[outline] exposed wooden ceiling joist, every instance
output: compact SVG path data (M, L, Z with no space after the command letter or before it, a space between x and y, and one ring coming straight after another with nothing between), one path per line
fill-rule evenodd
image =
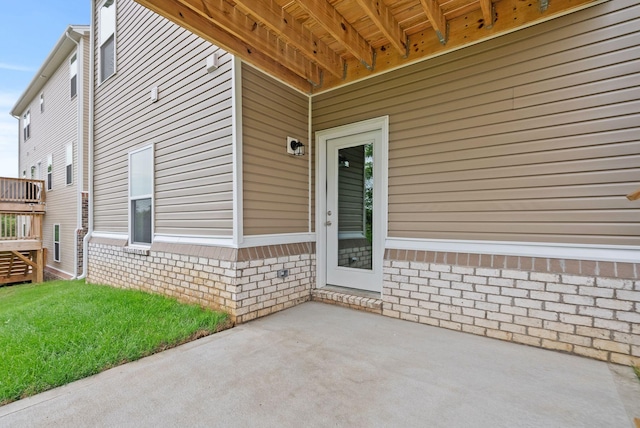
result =
M369 43L358 33L348 21L337 12L335 8L325 1L307 2L301 1L297 4L304 10L316 21L328 31L331 36L335 39L348 51L356 58L362 62L368 69L373 69L374 53L373 49Z
M229 52L253 64L267 73L276 76L299 90L306 92L310 91L312 85L305 79L294 73L280 61L243 42L208 19L178 1L172 0L135 0L139 3L153 11L175 22L199 36L210 41L218 46L222 47Z
M480 0L480 4L483 16L484 24L484 29L488 29L492 28L494 19L493 8L493 4L491 0Z
M447 26L445 17L443 12L440 6L436 0L421 0L421 3L426 15L434 30L441 44L446 44L447 38ZM488 0L489 2L492 0Z
M211 20L238 39L263 52L268 56L274 58L283 57L285 63L293 72L306 79L314 85L319 85L321 81L321 71L317 64L310 60L289 44L281 40L277 33L271 32L257 21L247 16L224 0L179 0L197 13Z
M389 9L382 0L355 0L358 4L384 35L392 46L401 54L407 54L407 38L399 24Z
M311 58L326 70L335 76L341 78L344 73L344 61L336 52L332 50L323 42L315 36L292 16L285 11L273 1L261 2L257 2L253 0L234 0L236 5L245 13L260 19L263 24L281 36L286 43L290 44L302 52L306 57Z
M135 0L143 5L305 93L318 93L334 87L444 53L484 39L515 30L600 0L543 0L548 8L541 11L541 3L516 0L396 0Z

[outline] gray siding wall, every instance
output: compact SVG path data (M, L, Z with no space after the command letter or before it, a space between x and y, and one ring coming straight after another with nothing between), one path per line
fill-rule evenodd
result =
M22 132L22 114L19 126L21 147L19 151L20 176L24 170L29 179L31 166L41 162L39 179L46 180L47 158L52 155L53 188L46 192L46 212L43 225L43 246L48 249L46 265L75 275L75 231L77 224L77 175L78 97L70 98L69 60L75 52L73 52L62 63L45 85L43 89L30 103L31 123L30 137L25 143ZM66 186L66 148L67 144L73 144L73 183ZM53 224L60 224L60 262L53 262ZM44 93L44 112L40 112L40 93Z
M308 232L309 213L308 134L308 98L258 71L249 66L243 65L242 71L243 141L243 226L245 235L251 235ZM300 139L306 146L307 154L298 157L287 154L286 148L287 136Z
M625 199L624 195L640 187L640 6L634 0L623 0L606 3L514 33L313 98L313 122L315 131L383 115L390 115L389 158L389 237L535 241L574 243L640 245L640 206Z
M155 233L210 236L230 236L232 232L232 124L231 56L221 51L221 67L210 75L206 70L206 58L218 49L214 46L130 0L117 0L116 59L116 74L101 84L96 81L95 105L94 224L95 231L128 233L128 151L155 144ZM159 100L155 103L150 102L150 91L153 86L158 86ZM97 58L93 69L97 77Z

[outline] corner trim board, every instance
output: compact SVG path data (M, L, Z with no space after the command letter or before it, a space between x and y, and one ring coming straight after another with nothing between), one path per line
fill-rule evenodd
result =
M241 245L244 239L243 222L243 134L242 107L242 60L233 55L232 60L232 129L233 173L233 245L236 246Z

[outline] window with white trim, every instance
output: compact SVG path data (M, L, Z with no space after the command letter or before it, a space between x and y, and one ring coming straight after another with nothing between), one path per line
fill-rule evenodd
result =
M43 113L44 113L44 93L41 93L40 96L40 112Z
M99 21L98 25L99 47L99 79L100 83L104 81L115 73L115 56L116 58L115 43L116 13L115 0L107 0L99 7Z
M23 119L23 137L24 141L28 140L30 137L30 110L29 110L24 114Z
M134 151L129 153L129 207L130 213L129 228L130 244L150 245L152 243L153 227L153 178L154 174L153 155L153 146Z
M69 66L70 82L70 97L73 98L77 95L77 75L78 71L77 58L77 54L75 54L71 57Z
M46 185L47 191L52 190L52 155L48 155L47 160L47 168Z
M54 224L53 227L53 260L60 263L60 224Z
M36 179L36 166L34 165L33 164L30 168L30 178L32 179Z
M66 184L68 185L72 184L73 180L73 148L72 144L70 144L66 146L66 169L65 167L66 175Z

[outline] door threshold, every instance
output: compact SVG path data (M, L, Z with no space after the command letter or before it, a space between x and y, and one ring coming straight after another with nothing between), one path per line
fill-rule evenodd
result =
M350 308L378 314L382 314L382 308L383 302L379 293L356 289L330 285L320 288L311 290L311 300Z

